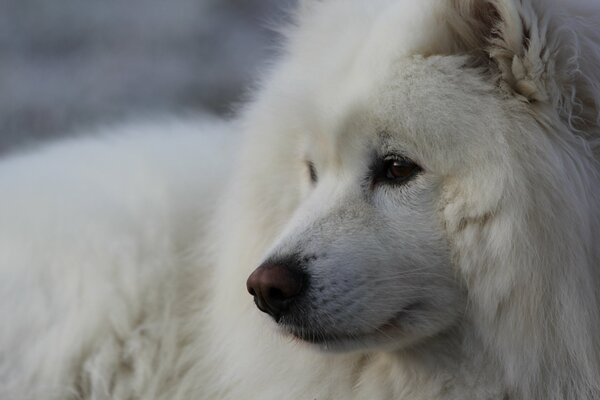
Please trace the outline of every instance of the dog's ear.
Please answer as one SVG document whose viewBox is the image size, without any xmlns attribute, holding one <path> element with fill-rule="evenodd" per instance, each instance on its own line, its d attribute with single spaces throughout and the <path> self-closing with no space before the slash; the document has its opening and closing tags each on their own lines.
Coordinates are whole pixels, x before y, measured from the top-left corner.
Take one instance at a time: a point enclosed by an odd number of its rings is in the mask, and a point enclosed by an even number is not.
<svg viewBox="0 0 600 400">
<path fill-rule="evenodd" d="M 520 14 L 520 8 L 513 0 L 452 0 L 453 8 L 456 14 L 450 14 L 449 23 L 457 37 L 461 48 L 473 56 L 478 67 L 484 67 L 492 73 L 497 72 L 496 77 L 501 85 L 507 86 L 513 90 L 529 99 L 545 99 L 544 90 L 538 77 L 527 74 L 526 68 L 523 63 L 530 44 L 528 37 L 531 36 Z M 531 65 L 529 69 L 533 72 L 539 70 L 539 65 Z"/>
<path fill-rule="evenodd" d="M 448 21 L 461 51 L 465 51 L 472 55 L 477 66 L 485 68 L 500 87 L 526 101 L 534 103 L 539 102 L 551 104 L 570 127 L 600 137 L 600 46 L 600 31 L 595 27 L 599 17 L 598 7 L 585 0 L 561 1 L 549 0 L 451 0 L 451 11 Z"/>
</svg>

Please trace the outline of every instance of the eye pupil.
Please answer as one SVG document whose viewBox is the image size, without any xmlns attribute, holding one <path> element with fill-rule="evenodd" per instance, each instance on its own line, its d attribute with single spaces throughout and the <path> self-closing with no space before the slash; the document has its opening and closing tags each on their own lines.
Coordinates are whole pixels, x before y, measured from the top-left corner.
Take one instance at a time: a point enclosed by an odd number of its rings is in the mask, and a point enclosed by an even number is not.
<svg viewBox="0 0 600 400">
<path fill-rule="evenodd" d="M 410 177 L 414 174 L 416 165 L 410 164 L 400 161 L 394 160 L 390 161 L 386 170 L 386 175 L 388 179 L 406 179 Z"/>
</svg>

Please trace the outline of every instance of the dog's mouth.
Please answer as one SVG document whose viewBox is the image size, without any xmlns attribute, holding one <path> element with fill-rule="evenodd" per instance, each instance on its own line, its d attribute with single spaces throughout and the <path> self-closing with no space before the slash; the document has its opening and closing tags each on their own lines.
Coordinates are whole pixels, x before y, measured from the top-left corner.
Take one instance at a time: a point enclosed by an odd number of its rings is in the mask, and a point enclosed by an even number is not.
<svg viewBox="0 0 600 400">
<path fill-rule="evenodd" d="M 364 332 L 331 332 L 324 328 L 316 327 L 307 327 L 295 324 L 286 324 L 283 320 L 280 325 L 286 335 L 290 335 L 295 339 L 309 344 L 316 345 L 322 349 L 329 351 L 344 351 L 358 348 L 369 347 L 376 343 L 385 342 L 393 342 L 395 338 L 402 334 L 403 326 L 412 313 L 424 305 L 420 302 L 415 302 L 405 307 L 386 322 L 373 330 Z"/>
</svg>

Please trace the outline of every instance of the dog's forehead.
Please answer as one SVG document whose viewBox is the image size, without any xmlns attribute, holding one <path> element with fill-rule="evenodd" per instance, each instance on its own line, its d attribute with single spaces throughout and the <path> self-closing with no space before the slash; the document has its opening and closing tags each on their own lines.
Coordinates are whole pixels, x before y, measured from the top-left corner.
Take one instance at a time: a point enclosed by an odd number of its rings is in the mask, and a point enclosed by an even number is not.
<svg viewBox="0 0 600 400">
<path fill-rule="evenodd" d="M 466 58 L 455 56 L 434 56 L 426 58 L 418 56 L 414 56 L 396 62 L 390 78 L 386 84 L 374 88 L 367 105 L 370 118 L 378 127 L 392 137 L 399 137 L 426 145 L 431 140 L 450 146 L 456 145 L 463 141 L 477 140 L 477 136 L 485 136 L 491 125 L 495 126 L 502 108 L 498 93 L 479 71 L 465 67 Z"/>
</svg>

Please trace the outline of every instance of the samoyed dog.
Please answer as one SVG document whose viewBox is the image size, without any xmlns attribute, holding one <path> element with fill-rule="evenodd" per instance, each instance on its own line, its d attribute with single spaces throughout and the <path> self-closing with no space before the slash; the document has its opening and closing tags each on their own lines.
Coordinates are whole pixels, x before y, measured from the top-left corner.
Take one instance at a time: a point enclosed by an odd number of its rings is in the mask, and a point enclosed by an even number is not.
<svg viewBox="0 0 600 400">
<path fill-rule="evenodd" d="M 306 0 L 300 4 L 280 58 L 263 80 L 254 99 L 233 123 L 214 120 L 148 122 L 119 128 L 109 134 L 68 141 L 4 159 L 0 167 L 0 397 L 7 400 L 60 399 L 229 400 L 391 400 L 523 400 L 600 400 L 600 2 L 589 0 Z"/>
</svg>

